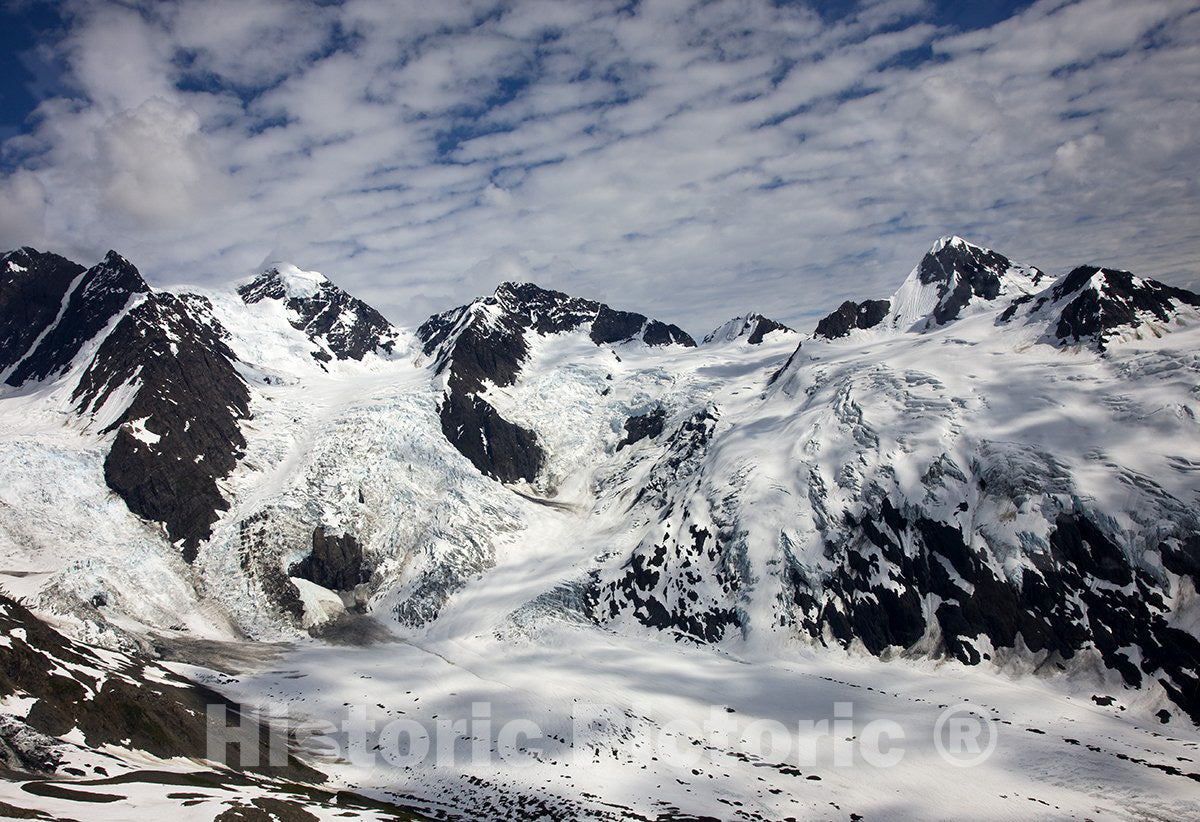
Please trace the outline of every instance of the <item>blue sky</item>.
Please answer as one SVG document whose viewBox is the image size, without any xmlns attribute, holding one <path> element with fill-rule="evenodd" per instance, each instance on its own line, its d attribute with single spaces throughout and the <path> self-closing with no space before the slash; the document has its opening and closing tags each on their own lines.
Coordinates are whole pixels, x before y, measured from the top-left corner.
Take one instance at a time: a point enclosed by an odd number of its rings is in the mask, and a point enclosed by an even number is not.
<svg viewBox="0 0 1200 822">
<path fill-rule="evenodd" d="M 754 310 L 803 326 L 845 299 L 887 296 L 936 237 L 954 232 L 1055 273 L 1092 261 L 1197 288 L 1199 254 L 1200 8 L 1182 0 L 1092 0 L 1037 2 L 681 0 L 481 0 L 477 2 L 228 0 L 11 2 L 0 5 L 0 246 L 35 245 L 89 262 L 113 246 L 137 262 L 152 282 L 215 284 L 248 275 L 271 258 L 322 271 L 405 324 L 488 291 L 504 279 L 525 279 L 660 316 L 701 334 L 733 314 Z"/>
</svg>

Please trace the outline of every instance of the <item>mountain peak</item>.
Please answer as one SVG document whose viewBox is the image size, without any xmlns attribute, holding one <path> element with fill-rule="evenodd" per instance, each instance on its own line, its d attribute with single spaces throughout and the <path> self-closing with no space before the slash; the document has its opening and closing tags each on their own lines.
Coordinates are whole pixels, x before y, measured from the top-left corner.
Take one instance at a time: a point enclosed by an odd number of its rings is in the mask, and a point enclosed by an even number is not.
<svg viewBox="0 0 1200 822">
<path fill-rule="evenodd" d="M 500 284 L 492 295 L 476 299 L 467 304 L 431 317 L 417 329 L 417 335 L 437 374 L 447 372 L 446 389 L 439 411 L 445 438 L 484 474 L 504 482 L 535 482 L 547 458 L 535 433 L 507 419 L 481 395 L 488 385 L 513 386 L 530 355 L 530 338 L 584 330 L 595 345 L 639 342 L 649 346 L 681 345 L 694 348 L 696 342 L 681 329 L 637 313 L 613 309 L 606 304 L 546 289 L 532 283 L 507 281 Z"/>
<path fill-rule="evenodd" d="M 751 312 L 731 319 L 703 338 L 701 345 L 712 345 L 732 342 L 742 338 L 746 339 L 747 344 L 756 345 L 762 343 L 766 336 L 774 332 L 795 333 L 790 327 L 755 312 Z"/>
<path fill-rule="evenodd" d="M 249 305 L 265 299 L 297 298 L 304 299 L 315 297 L 323 288 L 334 286 L 329 279 L 319 272 L 303 270 L 291 263 L 278 261 L 270 263 L 256 276 L 249 282 L 239 287 L 238 292 Z"/>
<path fill-rule="evenodd" d="M 95 272 L 92 283 L 86 284 L 90 288 L 113 288 L 134 293 L 146 293 L 151 290 L 136 266 L 120 253 L 110 249 L 100 263 L 90 271 Z"/>
<path fill-rule="evenodd" d="M 250 281 L 237 288 L 237 293 L 248 306 L 267 300 L 282 301 L 288 312 L 288 322 L 296 329 L 305 333 L 318 347 L 311 355 L 323 366 L 335 358 L 339 360 L 351 359 L 361 361 L 368 353 L 378 350 L 391 355 L 398 334 L 385 317 L 370 305 L 344 291 L 321 273 L 303 270 L 290 263 L 275 262 Z"/>
<path fill-rule="evenodd" d="M 1001 298 L 1011 299 L 1036 292 L 1044 274 L 1035 267 L 1016 264 L 1002 254 L 970 243 L 960 237 L 952 235 L 940 238 L 924 256 L 890 300 L 890 326 L 899 330 L 925 330 L 950 323 L 977 307 L 990 304 Z"/>
<path fill-rule="evenodd" d="M 12 366 L 4 380 L 8 385 L 19 386 L 30 380 L 42 380 L 67 370 L 88 341 L 94 339 L 112 319 L 143 295 L 151 291 L 135 266 L 117 252 L 110 250 L 102 262 L 85 271 L 75 263 L 53 254 L 43 254 L 27 247 L 6 255 L 8 280 L 0 286 L 0 306 L 22 304 L 25 315 L 14 314 L 16 324 L 24 329 L 17 333 L 9 323 L 0 324 L 0 365 Z M 18 255 L 21 261 L 13 264 Z"/>
<path fill-rule="evenodd" d="M 530 313 L 540 333 L 554 333 L 560 325 L 574 325 L 595 314 L 595 304 L 585 299 L 572 297 L 566 293 L 546 288 L 531 282 L 506 281 L 499 284 L 491 296 L 481 298 L 484 303 L 498 302 L 507 309 Z"/>
<path fill-rule="evenodd" d="M 1168 323 L 1184 305 L 1200 310 L 1200 295 L 1153 280 L 1140 278 L 1127 271 L 1086 265 L 1075 268 L 1050 289 L 1049 302 L 1056 304 L 1065 303 L 1059 313 L 1053 334 L 1063 344 L 1093 341 L 1099 350 L 1104 351 L 1109 341 L 1126 333 L 1137 334 L 1137 330 L 1147 322 Z M 1039 300 L 1029 313 L 1036 314 L 1044 302 Z"/>
<path fill-rule="evenodd" d="M 39 269 L 47 266 L 62 269 L 69 269 L 73 271 L 72 277 L 84 271 L 84 267 L 52 252 L 42 252 L 30 246 L 23 246 L 4 253 L 0 256 L 0 276 L 4 275 L 11 276 L 24 274 L 32 269 Z"/>
<path fill-rule="evenodd" d="M 129 260 L 113 249 L 109 249 L 106 254 L 102 262 L 102 265 L 115 267 L 120 266 L 132 266 Z"/>
<path fill-rule="evenodd" d="M 551 295 L 562 298 L 571 299 L 565 293 L 545 288 L 535 283 L 527 281 L 504 281 L 499 284 L 493 292 L 495 296 L 509 296 L 524 299 L 534 296 L 546 296 Z"/>
<path fill-rule="evenodd" d="M 1000 300 L 1016 300 L 1039 292 L 1044 275 L 1037 267 L 1016 264 L 1002 254 L 972 243 L 957 235 L 947 235 L 938 239 L 912 270 L 896 292 L 887 300 L 847 301 L 820 321 L 815 332 L 816 336 L 831 339 L 847 335 L 854 331 L 878 327 L 901 331 L 924 331 L 945 325 L 963 316 L 996 306 Z"/>
<path fill-rule="evenodd" d="M 875 327 L 887 317 L 891 305 L 888 300 L 868 300 L 861 303 L 847 300 L 837 309 L 818 322 L 813 336 L 831 339 L 845 336 L 858 329 L 867 329 Z"/>
<path fill-rule="evenodd" d="M 561 333 L 587 326 L 592 340 L 596 345 L 640 341 L 653 346 L 678 344 L 693 348 L 696 342 L 682 329 L 635 312 L 619 310 L 597 301 L 573 296 L 528 282 L 505 281 L 499 284 L 493 293 L 462 306 L 430 317 L 416 332 L 424 344 L 425 353 L 439 362 L 438 370 L 445 366 L 444 357 L 461 332 L 478 321 L 487 324 L 492 330 L 511 336 L 528 328 L 542 335 Z M 501 317 L 496 314 L 497 305 L 501 310 Z"/>
<path fill-rule="evenodd" d="M 947 247 L 977 249 L 987 251 L 984 247 L 972 243 L 957 235 L 946 235 L 939 238 L 931 247 L 928 253 L 936 255 Z"/>
</svg>

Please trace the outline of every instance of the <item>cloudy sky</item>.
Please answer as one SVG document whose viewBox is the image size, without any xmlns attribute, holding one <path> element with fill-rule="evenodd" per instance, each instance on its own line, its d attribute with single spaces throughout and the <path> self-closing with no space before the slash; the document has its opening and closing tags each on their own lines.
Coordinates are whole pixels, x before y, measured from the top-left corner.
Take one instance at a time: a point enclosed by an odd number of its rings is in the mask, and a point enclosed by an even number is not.
<svg viewBox="0 0 1200 822">
<path fill-rule="evenodd" d="M 60 3 L 0 0 L 0 248 L 34 244 L 91 263 L 112 246 L 134 260 L 154 284 L 218 283 L 245 276 L 269 259 L 323 271 L 400 322 L 411 323 L 517 278 L 654 314 L 701 334 L 733 314 L 754 310 L 804 326 L 844 299 L 887 296 L 937 236 L 956 233 L 1058 274 L 1079 262 L 1103 262 L 1182 285 L 1200 285 L 1200 6 L 1193 0 L 774 2 L 767 0 L 479 0 L 344 0 L 70 0 Z"/>
</svg>

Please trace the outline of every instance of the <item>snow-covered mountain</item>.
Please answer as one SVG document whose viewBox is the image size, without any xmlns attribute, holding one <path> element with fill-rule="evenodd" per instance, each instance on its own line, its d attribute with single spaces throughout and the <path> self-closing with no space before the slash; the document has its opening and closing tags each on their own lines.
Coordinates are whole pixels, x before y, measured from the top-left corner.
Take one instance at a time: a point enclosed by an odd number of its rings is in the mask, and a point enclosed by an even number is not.
<svg viewBox="0 0 1200 822">
<path fill-rule="evenodd" d="M 505 418 L 484 396 L 489 385 L 501 389 L 516 382 L 530 353 L 529 333 L 544 336 L 586 331 L 589 340 L 597 346 L 637 341 L 648 346 L 678 345 L 695 347 L 695 341 L 681 329 L 633 312 L 614 310 L 605 305 L 540 288 L 532 284 L 502 283 L 493 295 L 431 318 L 416 331 L 426 356 L 430 357 L 436 374 L 446 373 L 446 394 L 440 406 L 441 427 L 447 439 L 483 473 L 506 482 L 521 480 L 535 484 L 547 458 L 536 433 Z"/>
<path fill-rule="evenodd" d="M 321 692 L 265 674 L 212 678 L 240 702 L 286 693 L 321 717 L 335 714 L 334 695 L 388 701 L 356 674 L 370 648 L 331 650 L 319 638 L 400 639 L 378 679 L 412 676 L 430 718 L 469 701 L 462 676 L 517 711 L 546 710 L 558 721 L 573 698 L 636 699 L 662 687 L 645 674 L 661 656 L 694 682 L 741 659 L 776 688 L 819 668 L 831 699 L 853 669 L 877 685 L 893 675 L 936 690 L 938 677 L 1086 697 L 1186 735 L 1200 722 L 1200 619 L 1195 596 L 1200 568 L 1200 296 L 1117 270 L 1081 267 L 1057 278 L 955 237 L 940 239 L 890 298 L 845 303 L 804 335 L 755 313 L 733 319 L 697 344 L 679 327 L 633 312 L 515 282 L 411 330 L 400 329 L 322 275 L 279 262 L 232 289 L 155 290 L 115 251 L 91 269 L 24 247 L 0 259 L 0 586 L 80 641 L 134 655 L 202 642 L 298 643 L 296 666 L 348 666 Z M 647 787 L 617 758 L 597 768 L 615 788 L 557 788 L 558 807 L 600 818 L 605 801 L 653 819 L 655 784 L 677 784 L 666 801 L 679 813 L 722 817 L 720 796 L 755 807 L 753 818 L 817 815 L 823 803 L 756 787 L 753 764 L 733 762 L 719 790 L 666 757 Z M 547 766 L 524 773 L 406 773 L 406 797 L 456 796 L 500 818 L 540 780 L 564 781 Z M 1086 813 L 1091 776 L 1059 772 L 1058 802 Z M 400 778 L 349 770 L 333 777 L 366 786 Z M 1038 753 L 1054 763 L 1066 743 L 1048 739 Z M 922 771 L 896 773 L 897 791 Z M 605 683 L 592 688 L 569 664 Z M 886 808 L 882 794 L 856 807 Z M 738 709 L 766 711 L 768 697 Z"/>
<path fill-rule="evenodd" d="M 795 333 L 794 330 L 774 320 L 753 312 L 742 316 L 733 318 L 703 338 L 702 345 L 718 345 L 741 341 L 751 345 L 760 344 L 769 333 Z"/>
<path fill-rule="evenodd" d="M 320 362 L 351 359 L 360 361 L 370 352 L 392 353 L 398 334 L 388 321 L 372 307 L 343 291 L 319 273 L 303 271 L 287 263 L 279 263 L 270 266 L 250 282 L 236 289 L 246 304 L 253 305 L 268 300 L 281 302 L 286 308 L 289 325 L 301 331 L 318 347 L 310 354 Z"/>
<path fill-rule="evenodd" d="M 1035 267 L 1015 264 L 1002 254 L 972 244 L 956 236 L 940 238 L 888 300 L 847 301 L 818 324 L 815 335 L 830 338 L 843 336 L 856 329 L 881 328 L 904 332 L 913 332 L 937 328 L 960 318 L 1008 304 L 1015 300 L 1038 292 L 1045 283 L 1045 274 Z"/>
</svg>

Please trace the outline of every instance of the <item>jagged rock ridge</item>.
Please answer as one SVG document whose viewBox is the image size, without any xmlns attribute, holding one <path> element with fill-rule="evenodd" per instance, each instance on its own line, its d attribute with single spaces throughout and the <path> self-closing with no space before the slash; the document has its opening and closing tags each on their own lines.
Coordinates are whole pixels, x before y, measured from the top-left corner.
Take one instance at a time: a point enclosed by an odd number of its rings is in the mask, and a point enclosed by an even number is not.
<svg viewBox="0 0 1200 822">
<path fill-rule="evenodd" d="M 832 339 L 845 336 L 855 329 L 869 329 L 877 326 L 886 318 L 891 305 L 889 300 L 868 300 L 861 303 L 847 300 L 837 309 L 818 322 L 814 332 L 814 336 Z"/>
<path fill-rule="evenodd" d="M 26 247 L 4 254 L 0 259 L 0 373 L 17 364 L 39 338 L 56 320 L 74 281 L 85 269 L 81 266 L 55 254 L 45 254 Z"/>
<path fill-rule="evenodd" d="M 94 339 L 116 316 L 149 288 L 133 265 L 114 251 L 109 251 L 104 261 L 85 272 L 68 292 L 63 286 L 69 274 L 80 268 L 54 255 L 41 255 L 31 249 L 23 249 L 19 254 L 34 264 L 19 273 L 13 267 L 13 254 L 7 255 L 7 272 L 20 275 L 6 282 L 14 288 L 21 304 L 28 299 L 42 304 L 32 319 L 42 323 L 28 351 L 17 362 L 11 350 L 4 358 L 16 362 L 5 381 L 14 387 L 60 374 L 72 364 L 85 344 Z M 51 311 L 54 294 L 61 294 L 65 302 L 60 311 Z M 56 285 L 38 298 L 35 293 L 42 289 L 41 282 L 51 282 Z"/>
<path fill-rule="evenodd" d="M 681 329 L 635 313 L 615 310 L 598 302 L 573 297 L 528 283 L 502 283 L 493 295 L 431 318 L 416 331 L 425 352 L 433 361 L 436 374 L 447 373 L 447 391 L 439 410 L 443 431 L 448 440 L 483 473 L 504 482 L 534 482 L 545 462 L 545 454 L 536 434 L 505 419 L 480 393 L 489 384 L 501 387 L 513 385 L 530 350 L 526 334 L 550 335 L 572 331 L 588 325 L 589 337 L 597 345 L 639 341 L 652 346 L 676 344 L 694 348 L 696 342 Z"/>
<path fill-rule="evenodd" d="M 913 270 L 889 301 L 890 307 L 886 322 L 888 327 L 901 331 L 933 329 L 955 321 L 969 311 L 988 310 L 998 300 L 1010 300 L 1042 289 L 1045 276 L 1037 267 L 1018 265 L 999 253 L 974 245 L 959 237 L 952 236 L 939 239 Z"/>
<path fill-rule="evenodd" d="M 231 472 L 245 443 L 238 424 L 249 415 L 249 392 L 233 364 L 236 357 L 223 340 L 225 334 L 203 298 L 152 291 L 134 265 L 112 250 L 101 263 L 87 270 L 63 258 L 26 247 L 3 256 L 5 278 L 0 287 L 0 303 L 21 308 L 4 314 L 2 359 L 11 366 L 6 382 L 13 387 L 62 376 L 86 349 L 91 353 L 70 396 L 77 412 L 101 420 L 100 433 L 116 432 L 104 466 L 104 479 L 136 515 L 163 523 L 171 540 L 179 542 L 190 562 L 226 503 L 216 483 Z M 11 320 L 12 315 L 30 324 L 22 326 Z"/>
<path fill-rule="evenodd" d="M 328 362 L 335 358 L 341 360 L 361 360 L 371 351 L 390 355 L 395 347 L 396 332 L 389 322 L 374 308 L 335 285 L 322 275 L 311 272 L 304 272 L 294 266 L 278 263 L 264 271 L 251 282 L 239 287 L 238 292 L 244 302 L 251 305 L 267 299 L 283 301 L 289 313 L 289 322 L 296 329 L 305 333 L 318 347 L 311 355 L 320 362 Z"/>
<path fill-rule="evenodd" d="M 732 342 L 743 337 L 748 345 L 760 345 L 766 336 L 774 332 L 795 333 L 790 327 L 757 313 L 750 313 L 730 320 L 703 338 L 701 345 Z"/>
<path fill-rule="evenodd" d="M 112 397 L 125 387 L 134 392 L 126 407 L 103 431 L 116 430 L 116 437 L 104 465 L 105 481 L 137 515 L 164 523 L 171 540 L 182 543 L 185 558 L 191 562 L 219 512 L 229 508 L 216 482 L 231 473 L 246 444 L 238 423 L 249 416 L 250 395 L 233 364 L 237 358 L 222 339 L 220 326 L 198 320 L 187 301 L 168 293 L 154 292 L 124 316 L 102 343 L 71 396 L 80 413 L 101 414 Z M 203 310 L 205 303 L 192 297 L 192 305 Z"/>
<path fill-rule="evenodd" d="M 1128 271 L 1082 266 L 1073 270 L 1044 293 L 1016 299 L 999 317 L 998 324 L 1008 323 L 1024 309 L 1027 322 L 1041 321 L 1051 324 L 1050 335 L 1061 344 L 1091 343 L 1104 352 L 1110 340 L 1126 331 L 1136 333 L 1140 327 L 1158 335 L 1152 324 L 1163 325 L 1175 319 L 1183 308 L 1200 309 L 1200 295 L 1155 281 L 1136 277 Z"/>
</svg>

